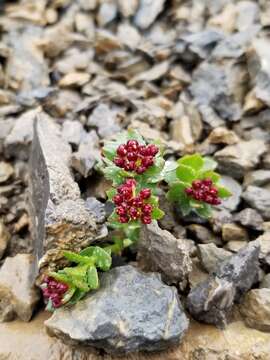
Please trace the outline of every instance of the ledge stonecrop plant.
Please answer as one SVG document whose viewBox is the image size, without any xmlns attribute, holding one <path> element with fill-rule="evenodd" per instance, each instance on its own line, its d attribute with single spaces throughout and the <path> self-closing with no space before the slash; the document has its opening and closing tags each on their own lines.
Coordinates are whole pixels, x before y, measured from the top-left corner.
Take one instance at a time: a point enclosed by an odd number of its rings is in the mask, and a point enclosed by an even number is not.
<svg viewBox="0 0 270 360">
<path fill-rule="evenodd" d="M 102 160 L 99 166 L 105 177 L 112 182 L 112 188 L 107 192 L 108 198 L 114 205 L 114 209 L 108 219 L 107 226 L 113 230 L 112 243 L 101 246 L 90 246 L 77 254 L 69 251 L 63 251 L 63 256 L 70 261 L 71 266 L 58 271 L 49 273 L 41 286 L 48 310 L 53 310 L 65 304 L 74 304 L 86 295 L 89 291 L 98 289 L 99 285 L 98 271 L 108 271 L 112 263 L 112 254 L 121 254 L 123 249 L 133 244 L 138 240 L 140 227 L 144 224 L 148 224 L 163 217 L 164 213 L 159 207 L 159 202 L 157 189 L 162 180 L 168 183 L 167 198 L 179 208 L 184 216 L 193 211 L 200 216 L 207 218 L 211 216 L 212 207 L 221 204 L 222 200 L 230 196 L 230 192 L 220 184 L 220 176 L 215 170 L 217 165 L 215 161 L 199 154 L 187 155 L 175 162 L 171 161 L 165 162 L 163 158 L 163 148 L 158 142 L 147 144 L 141 135 L 134 131 L 128 131 L 120 134 L 116 140 L 105 142 L 102 152 Z"/>
<path fill-rule="evenodd" d="M 220 205 L 223 199 L 231 196 L 231 192 L 220 184 L 220 176 L 215 170 L 218 164 L 212 159 L 207 157 L 203 157 L 199 154 L 194 154 L 192 155 L 187 155 L 181 158 L 176 162 L 167 163 L 167 169 L 165 173 L 165 180 L 169 186 L 169 190 L 167 194 L 168 200 L 175 203 L 180 209 L 183 215 L 188 215 L 191 211 L 196 212 L 200 217 L 209 218 L 212 212 L 212 205 Z"/>
</svg>

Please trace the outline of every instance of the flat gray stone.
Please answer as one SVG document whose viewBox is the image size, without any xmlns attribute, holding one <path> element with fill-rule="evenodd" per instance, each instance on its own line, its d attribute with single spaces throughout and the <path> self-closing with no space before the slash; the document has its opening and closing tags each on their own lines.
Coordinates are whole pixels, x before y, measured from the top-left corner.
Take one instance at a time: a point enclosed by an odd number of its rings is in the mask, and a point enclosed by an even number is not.
<svg viewBox="0 0 270 360">
<path fill-rule="evenodd" d="M 263 219 L 261 215 L 255 210 L 251 208 L 246 208 L 240 212 L 236 214 L 235 213 L 234 220 L 236 221 L 243 225 L 243 226 L 257 230 L 262 230 L 263 226 Z"/>
<path fill-rule="evenodd" d="M 141 0 L 139 9 L 136 15 L 134 21 L 137 26 L 141 29 L 146 29 L 154 22 L 156 18 L 163 9 L 164 3 L 165 5 L 165 0 Z"/>
<path fill-rule="evenodd" d="M 130 265 L 116 268 L 101 276 L 101 286 L 99 290 L 92 293 L 73 307 L 68 307 L 57 310 L 45 324 L 50 334 L 57 336 L 69 343 L 100 348 L 112 354 L 125 354 L 129 352 L 138 350 L 151 351 L 161 350 L 178 343 L 182 338 L 188 327 L 189 322 L 181 306 L 176 289 L 163 284 L 157 274 L 145 274 Z"/>
<path fill-rule="evenodd" d="M 222 203 L 222 207 L 230 211 L 232 211 L 236 210 L 241 200 L 242 188 L 240 184 L 236 180 L 229 176 L 222 176 L 220 183 L 221 185 L 226 187 L 231 193 L 232 195 L 228 198 L 223 200 Z"/>
</svg>

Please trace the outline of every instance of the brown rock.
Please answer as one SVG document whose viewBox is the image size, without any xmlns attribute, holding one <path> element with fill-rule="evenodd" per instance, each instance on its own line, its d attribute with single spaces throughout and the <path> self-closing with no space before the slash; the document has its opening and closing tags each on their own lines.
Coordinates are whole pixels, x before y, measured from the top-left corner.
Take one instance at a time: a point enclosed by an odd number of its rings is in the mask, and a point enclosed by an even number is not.
<svg viewBox="0 0 270 360">
<path fill-rule="evenodd" d="M 241 226 L 233 223 L 227 223 L 222 226 L 222 237 L 223 241 L 227 242 L 236 240 L 239 241 L 248 241 L 248 239 L 249 239 L 247 230 Z"/>
<path fill-rule="evenodd" d="M 2 258 L 10 240 L 11 236 L 8 230 L 2 221 L 0 221 L 0 259 Z"/>
<path fill-rule="evenodd" d="M 255 289 L 248 292 L 245 297 L 243 302 L 240 306 L 240 311 L 246 324 L 251 327 L 262 331 L 266 331 L 270 332 L 270 289 L 262 288 L 264 289 Z"/>
</svg>

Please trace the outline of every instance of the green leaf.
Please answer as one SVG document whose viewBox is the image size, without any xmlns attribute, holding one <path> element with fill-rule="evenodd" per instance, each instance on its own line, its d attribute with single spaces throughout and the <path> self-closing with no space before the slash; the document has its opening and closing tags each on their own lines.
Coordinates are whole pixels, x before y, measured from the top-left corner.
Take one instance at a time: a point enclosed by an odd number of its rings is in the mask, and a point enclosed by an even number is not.
<svg viewBox="0 0 270 360">
<path fill-rule="evenodd" d="M 65 272 L 69 277 L 72 281 L 72 284 L 76 287 L 84 291 L 89 291 L 89 288 L 87 282 L 87 270 L 89 266 L 87 265 L 83 265 L 85 266 L 77 266 L 73 268 L 65 268 L 64 270 Z"/>
<path fill-rule="evenodd" d="M 65 274 L 63 270 L 62 271 L 56 272 L 50 272 L 49 275 L 50 276 L 54 278 L 56 280 L 60 282 L 62 282 L 68 284 L 70 287 L 72 284 L 72 280 L 67 276 L 69 275 Z"/>
<path fill-rule="evenodd" d="M 190 199 L 190 203 L 189 201 L 191 207 L 194 209 L 198 209 L 203 208 L 203 205 L 205 205 L 201 202 L 194 199 Z"/>
<path fill-rule="evenodd" d="M 115 195 L 117 194 L 117 190 L 113 188 L 111 189 L 106 191 L 107 197 L 108 195 L 108 200 L 112 200 Z"/>
<path fill-rule="evenodd" d="M 190 167 L 196 171 L 200 170 L 203 166 L 204 165 L 204 161 L 201 155 L 197 153 L 196 153 L 192 155 L 186 155 L 177 161 L 179 165 L 185 165 Z"/>
<path fill-rule="evenodd" d="M 212 213 L 212 209 L 210 205 L 204 203 L 202 207 L 195 210 L 198 215 L 202 217 L 207 219 L 208 218 L 210 217 Z"/>
<path fill-rule="evenodd" d="M 73 296 L 69 302 L 70 305 L 74 305 L 75 304 L 80 300 L 86 295 L 88 291 L 85 291 L 78 289 L 77 288 Z"/>
<path fill-rule="evenodd" d="M 114 186 L 118 186 L 118 185 L 122 184 L 124 178 L 130 176 L 128 177 L 132 177 L 132 174 L 129 173 L 116 166 L 114 163 L 110 163 L 110 164 L 105 165 L 103 169 L 103 173 L 106 179 L 110 180 L 112 181 Z"/>
<path fill-rule="evenodd" d="M 176 172 L 177 178 L 183 182 L 191 183 L 192 181 L 196 179 L 196 171 L 192 168 L 188 166 L 181 164 L 181 166 L 180 164 L 176 170 Z"/>
<path fill-rule="evenodd" d="M 72 262 L 74 262 L 78 264 L 91 264 L 91 260 L 80 255 L 70 251 L 63 251 L 63 256 L 65 256 L 65 258 Z"/>
<path fill-rule="evenodd" d="M 176 169 L 178 166 L 177 162 L 175 161 L 166 161 L 164 167 L 162 171 L 162 178 L 169 184 L 170 184 L 177 181 L 178 179 L 176 175 Z"/>
<path fill-rule="evenodd" d="M 128 129 L 127 134 L 127 140 L 136 140 L 140 143 L 139 144 L 145 145 L 146 144 L 144 139 L 140 133 L 136 130 L 132 129 Z"/>
<path fill-rule="evenodd" d="M 91 257 L 92 261 L 102 270 L 105 271 L 109 270 L 111 266 L 112 260 L 110 255 L 106 250 L 96 246 L 92 246 L 85 249 L 80 252 L 80 255 L 88 257 Z"/>
<path fill-rule="evenodd" d="M 148 183 L 155 183 L 160 181 L 163 179 L 163 175 L 162 170 L 164 166 L 165 162 L 165 161 L 163 158 L 159 157 L 157 157 L 153 166 L 151 166 L 148 170 L 143 173 L 143 175 L 136 176 L 136 180 L 141 181 L 147 184 Z"/>
<path fill-rule="evenodd" d="M 74 295 L 76 291 L 76 288 L 74 287 L 70 287 L 69 289 L 64 295 L 62 299 L 62 304 L 65 304 L 69 302 Z"/>
<path fill-rule="evenodd" d="M 87 274 L 87 280 L 89 288 L 93 290 L 97 289 L 99 286 L 99 280 L 97 270 L 95 266 L 93 266 L 89 268 Z"/>
<path fill-rule="evenodd" d="M 161 219 L 165 214 L 162 210 L 158 208 L 154 208 L 151 214 L 152 219 L 157 220 Z"/>
<path fill-rule="evenodd" d="M 221 186 L 217 186 L 218 192 L 218 196 L 221 198 L 226 198 L 231 196 L 232 195 L 230 191 L 226 188 Z"/>
<path fill-rule="evenodd" d="M 219 174 L 213 171 L 209 170 L 210 171 L 205 171 L 201 173 L 200 173 L 199 177 L 200 179 L 204 179 L 208 178 L 212 180 L 214 184 L 215 183 L 216 184 L 220 179 L 221 178 Z"/>
<path fill-rule="evenodd" d="M 167 194 L 167 199 L 172 202 L 175 202 L 180 201 L 185 194 L 184 193 L 185 188 L 186 188 L 190 185 L 179 181 L 172 184 Z"/>
<path fill-rule="evenodd" d="M 204 171 L 215 170 L 217 166 L 217 162 L 216 161 L 209 157 L 205 157 L 203 158 L 204 162 L 202 171 L 203 170 Z"/>
</svg>

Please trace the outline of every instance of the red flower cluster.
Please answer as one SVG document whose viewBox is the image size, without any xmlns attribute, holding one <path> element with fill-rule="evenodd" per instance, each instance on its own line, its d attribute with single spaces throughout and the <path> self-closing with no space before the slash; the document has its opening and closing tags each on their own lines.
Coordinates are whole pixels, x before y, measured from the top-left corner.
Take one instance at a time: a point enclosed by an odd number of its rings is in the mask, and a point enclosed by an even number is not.
<svg viewBox="0 0 270 360">
<path fill-rule="evenodd" d="M 119 217 L 119 221 L 122 223 L 126 223 L 131 220 L 135 220 L 139 219 L 145 224 L 150 224 L 152 220 L 151 215 L 153 209 L 152 205 L 145 202 L 145 200 L 149 199 L 151 195 L 151 190 L 147 188 L 141 190 L 137 197 L 135 193 L 136 185 L 136 181 L 133 179 L 127 179 L 124 184 L 120 185 L 117 190 L 118 194 L 115 195 L 113 199 L 114 203 L 117 207 L 116 208 L 116 212 Z"/>
<path fill-rule="evenodd" d="M 221 204 L 221 201 L 218 196 L 218 190 L 213 185 L 213 183 L 211 179 L 205 179 L 203 180 L 196 180 L 192 182 L 192 187 L 189 187 L 185 189 L 186 194 L 190 196 L 199 201 L 205 202 L 212 205 L 217 205 Z"/>
<path fill-rule="evenodd" d="M 147 145 L 141 145 L 135 140 L 130 140 L 125 144 L 121 144 L 117 149 L 117 156 L 114 160 L 114 162 L 117 166 L 126 170 L 127 171 L 134 171 L 138 174 L 144 173 L 148 168 L 154 164 L 154 158 L 159 151 L 158 147 L 153 144 Z"/>
<path fill-rule="evenodd" d="M 68 289 L 68 285 L 65 284 L 57 281 L 51 277 L 46 276 L 44 279 L 44 282 L 41 288 L 42 288 L 43 295 L 46 300 L 51 300 L 52 302 L 53 307 L 56 308 L 60 307 L 62 304 L 62 300 L 63 296 L 66 292 Z"/>
</svg>

